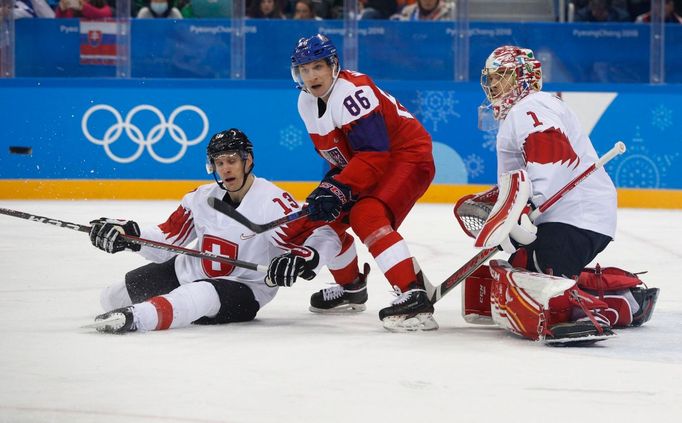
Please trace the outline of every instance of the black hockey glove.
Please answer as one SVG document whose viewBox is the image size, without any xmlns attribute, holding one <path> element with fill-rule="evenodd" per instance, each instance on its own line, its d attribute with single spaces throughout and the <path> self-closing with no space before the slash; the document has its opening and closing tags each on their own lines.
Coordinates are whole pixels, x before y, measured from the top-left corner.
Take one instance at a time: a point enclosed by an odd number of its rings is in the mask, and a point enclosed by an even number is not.
<svg viewBox="0 0 682 423">
<path fill-rule="evenodd" d="M 307 280 L 312 280 L 316 275 L 315 270 L 319 263 L 319 254 L 315 249 L 308 247 L 296 247 L 288 253 L 276 257 L 271 260 L 265 279 L 265 284 L 271 287 L 278 286 L 284 286 L 291 287 L 296 281 L 298 275 Z"/>
<path fill-rule="evenodd" d="M 347 210 L 353 201 L 351 188 L 331 177 L 322 181 L 316 189 L 307 197 L 306 201 L 311 209 L 310 220 L 319 221 L 332 222 L 338 218 L 342 211 Z"/>
<path fill-rule="evenodd" d="M 140 237 L 140 230 L 138 224 L 133 221 L 129 221 L 105 218 L 101 218 L 90 222 L 91 228 L 89 233 L 91 242 L 95 247 L 112 254 L 128 249 L 134 251 L 138 251 L 142 248 L 139 244 L 135 244 L 125 240 L 120 234 L 130 235 Z"/>
</svg>

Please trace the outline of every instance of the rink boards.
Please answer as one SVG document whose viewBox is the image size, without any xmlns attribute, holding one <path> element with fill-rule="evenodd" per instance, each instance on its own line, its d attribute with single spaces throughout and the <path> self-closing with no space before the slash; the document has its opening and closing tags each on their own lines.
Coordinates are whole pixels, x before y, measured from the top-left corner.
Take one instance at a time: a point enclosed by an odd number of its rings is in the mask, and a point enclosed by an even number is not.
<svg viewBox="0 0 682 423">
<path fill-rule="evenodd" d="M 96 198 L 141 199 L 176 198 L 198 185 L 212 180 L 205 170 L 205 148 L 211 134 L 234 126 L 244 130 L 255 144 L 256 174 L 281 183 L 298 198 L 304 198 L 323 174 L 326 166 L 314 151 L 296 109 L 298 91 L 287 81 L 30 79 L 0 80 L 3 136 L 0 140 L 0 198 Z M 682 143 L 682 110 L 680 86 L 573 84 L 569 85 L 549 84 L 546 88 L 559 93 L 576 111 L 601 155 L 617 140 L 624 140 L 629 152 L 611 162 L 606 168 L 619 189 L 620 206 L 682 208 L 682 176 L 680 152 Z M 382 87 L 396 97 L 419 119 L 433 136 L 437 177 L 423 201 L 451 202 L 464 193 L 478 191 L 495 183 L 495 133 L 478 131 L 476 109 L 483 99 L 479 84 L 429 81 L 378 81 Z"/>
</svg>

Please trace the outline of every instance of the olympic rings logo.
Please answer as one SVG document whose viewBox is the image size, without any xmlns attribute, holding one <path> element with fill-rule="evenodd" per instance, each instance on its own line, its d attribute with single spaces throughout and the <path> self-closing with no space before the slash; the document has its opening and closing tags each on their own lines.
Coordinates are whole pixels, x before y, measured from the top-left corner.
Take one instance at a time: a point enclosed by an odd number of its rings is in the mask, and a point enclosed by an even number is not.
<svg viewBox="0 0 682 423">
<path fill-rule="evenodd" d="M 99 104 L 89 108 L 82 117 L 81 125 L 84 136 L 92 143 L 103 146 L 106 153 L 113 160 L 119 163 L 129 163 L 138 159 L 146 148 L 149 153 L 156 161 L 166 164 L 174 163 L 183 157 L 188 147 L 202 142 L 208 133 L 209 127 L 208 119 L 204 111 L 194 105 L 183 105 L 177 108 L 172 112 L 167 120 L 161 111 L 155 107 L 147 104 L 139 105 L 130 110 L 124 120 L 118 110 L 106 104 Z M 106 130 L 102 138 L 96 138 L 91 134 L 88 126 L 90 117 L 97 111 L 105 111 L 111 113 L 115 119 L 115 123 Z M 184 130 L 174 122 L 182 112 L 194 112 L 201 119 L 203 127 L 201 133 L 196 137 L 190 140 Z M 128 138 L 138 145 L 136 151 L 128 157 L 120 157 L 111 151 L 111 145 L 120 138 L 124 130 Z M 167 158 L 159 156 L 154 150 L 154 146 L 165 136 L 167 130 L 173 141 L 180 145 L 180 149 L 176 155 Z M 152 127 L 145 136 L 139 128 L 132 123 L 134 116 L 141 111 L 149 111 L 157 116 L 159 123 Z"/>
</svg>

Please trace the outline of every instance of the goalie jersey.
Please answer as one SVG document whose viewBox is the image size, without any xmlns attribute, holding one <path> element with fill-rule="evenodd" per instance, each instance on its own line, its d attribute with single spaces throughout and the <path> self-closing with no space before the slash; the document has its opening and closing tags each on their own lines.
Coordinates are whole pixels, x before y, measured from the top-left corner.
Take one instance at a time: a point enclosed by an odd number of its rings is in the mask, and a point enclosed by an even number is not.
<svg viewBox="0 0 682 423">
<path fill-rule="evenodd" d="M 376 86 L 368 76 L 360 73 L 345 70 L 340 72 L 326 105 L 320 100 L 306 92 L 301 92 L 298 102 L 298 110 L 318 153 L 334 167 L 344 169 L 335 179 L 349 186 L 355 194 L 363 194 L 376 185 L 391 161 L 420 162 L 432 160 L 432 144 L 431 137 L 421 124 L 393 97 Z"/>
<path fill-rule="evenodd" d="M 532 182 L 532 202 L 537 208 L 566 184 L 599 159 L 597 154 L 588 136 L 583 130 L 575 114 L 557 97 L 545 92 L 534 92 L 520 100 L 511 110 L 500 126 L 497 139 L 498 177 L 507 172 L 525 168 Z M 580 183 L 533 223 L 560 222 L 614 237 L 616 228 L 617 193 L 613 183 L 602 167 Z"/>
<path fill-rule="evenodd" d="M 337 235 L 329 226 L 321 226 L 304 218 L 260 234 L 255 234 L 237 222 L 211 208 L 206 201 L 210 197 L 223 198 L 227 193 L 216 184 L 203 185 L 184 196 L 179 206 L 163 224 L 141 228 L 141 237 L 185 247 L 196 241 L 195 249 L 226 256 L 244 261 L 267 265 L 271 259 L 286 252 L 293 246 L 305 245 L 316 249 L 320 256 L 320 267 L 335 257 L 340 250 L 341 244 Z M 175 270 L 181 285 L 201 279 L 223 278 L 243 283 L 250 287 L 261 308 L 275 296 L 278 288 L 265 286 L 263 273 L 205 259 L 182 255 L 177 255 Z M 254 183 L 236 209 L 250 220 L 259 223 L 269 222 L 299 210 L 299 206 L 290 195 L 265 179 L 255 178 Z M 176 253 L 143 246 L 139 253 L 149 260 L 159 263 L 172 259 Z"/>
</svg>

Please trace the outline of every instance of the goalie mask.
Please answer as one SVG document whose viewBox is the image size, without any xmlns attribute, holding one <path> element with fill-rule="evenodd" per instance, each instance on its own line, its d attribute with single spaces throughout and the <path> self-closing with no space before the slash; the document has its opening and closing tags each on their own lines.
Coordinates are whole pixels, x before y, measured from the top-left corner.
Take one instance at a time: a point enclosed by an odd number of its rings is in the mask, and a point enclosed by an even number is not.
<svg viewBox="0 0 682 423">
<path fill-rule="evenodd" d="M 494 120 L 503 120 L 511 108 L 519 101 L 532 92 L 540 91 L 542 87 L 542 76 L 541 63 L 536 59 L 532 50 L 514 46 L 503 46 L 495 49 L 486 60 L 481 76 L 481 85 L 487 97 L 487 103 L 481 106 L 480 111 L 492 110 Z"/>
<path fill-rule="evenodd" d="M 322 34 L 318 34 L 307 38 L 300 38 L 291 57 L 291 75 L 298 88 L 304 91 L 309 92 L 306 88 L 300 73 L 300 66 L 306 64 L 320 60 L 324 60 L 332 68 L 332 82 L 329 88 L 321 97 L 328 95 L 337 80 L 340 69 L 339 59 L 336 48 L 329 38 Z"/>
<path fill-rule="evenodd" d="M 244 168 L 244 180 L 238 191 L 244 186 L 250 173 L 251 173 L 255 164 L 253 161 L 253 145 L 246 135 L 238 129 L 233 128 L 213 135 L 207 147 L 207 158 L 206 165 L 207 173 L 213 174 L 215 180 L 221 188 L 226 189 L 221 180 L 216 176 L 215 161 L 218 157 L 234 155 L 238 156 L 242 161 Z M 249 155 L 251 156 L 252 160 L 251 166 L 246 170 L 246 166 Z"/>
</svg>

